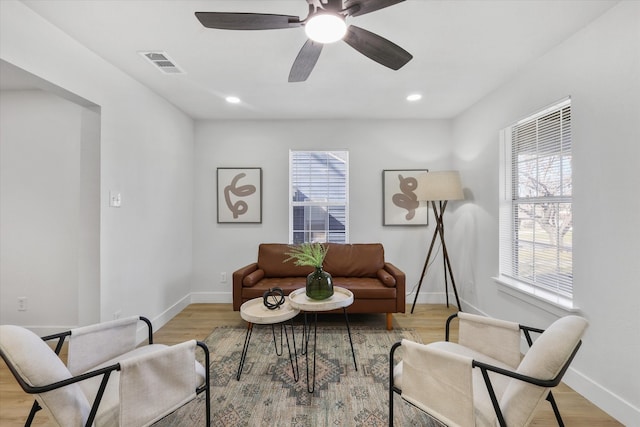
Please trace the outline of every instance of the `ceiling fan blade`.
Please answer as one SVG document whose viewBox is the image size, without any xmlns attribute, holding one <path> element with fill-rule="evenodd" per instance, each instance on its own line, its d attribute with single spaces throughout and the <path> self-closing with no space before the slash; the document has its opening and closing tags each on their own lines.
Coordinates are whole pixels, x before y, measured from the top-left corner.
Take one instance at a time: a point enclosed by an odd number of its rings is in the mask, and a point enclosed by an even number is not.
<svg viewBox="0 0 640 427">
<path fill-rule="evenodd" d="M 358 16 L 373 12 L 381 9 L 406 1 L 404 0 L 344 0 L 344 9 L 347 10 L 350 16 Z"/>
<path fill-rule="evenodd" d="M 358 27 L 351 25 L 347 30 L 344 41 L 356 50 L 373 60 L 385 66 L 394 70 L 398 70 L 413 58 L 411 54 L 402 48 L 388 40 L 378 35 Z"/>
<path fill-rule="evenodd" d="M 196 17 L 200 21 L 202 25 L 208 28 L 232 30 L 261 30 L 291 28 L 301 26 L 300 18 L 296 16 L 270 14 L 250 13 L 205 12 L 195 12 Z"/>
<path fill-rule="evenodd" d="M 309 38 L 299 52 L 292 66 L 288 80 L 290 82 L 301 82 L 307 79 L 314 67 L 319 57 L 323 47 L 322 43 L 315 42 Z"/>
</svg>

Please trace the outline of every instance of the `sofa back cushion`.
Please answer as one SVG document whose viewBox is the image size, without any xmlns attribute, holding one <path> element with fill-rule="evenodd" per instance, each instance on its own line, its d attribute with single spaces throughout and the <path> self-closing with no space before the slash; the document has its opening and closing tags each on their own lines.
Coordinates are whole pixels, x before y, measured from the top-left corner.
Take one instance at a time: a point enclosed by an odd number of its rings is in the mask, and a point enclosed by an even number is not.
<svg viewBox="0 0 640 427">
<path fill-rule="evenodd" d="M 384 268 L 384 252 L 383 245 L 379 243 L 357 244 L 339 244 L 329 243 L 326 257 L 322 268 L 333 276 L 340 277 L 376 277 L 379 270 Z M 296 266 L 293 260 L 284 262 L 289 256 L 285 254 L 290 251 L 289 245 L 276 243 L 264 243 L 259 245 L 257 265 L 259 269 L 264 271 L 264 277 L 270 278 L 279 277 L 305 277 L 313 271 L 313 267 L 306 267 Z"/>
<path fill-rule="evenodd" d="M 327 272 L 336 277 L 369 277 L 376 278 L 379 270 L 384 268 L 384 252 L 383 245 L 379 243 L 355 244 L 333 244 L 329 243 L 328 249 L 323 268 Z"/>
<path fill-rule="evenodd" d="M 313 271 L 313 267 L 306 267 L 296 266 L 293 260 L 284 262 L 289 256 L 285 254 L 290 251 L 289 245 L 276 243 L 264 243 L 259 245 L 257 265 L 258 263 L 258 269 L 264 270 L 264 277 L 270 278 L 277 277 L 305 277 Z"/>
</svg>

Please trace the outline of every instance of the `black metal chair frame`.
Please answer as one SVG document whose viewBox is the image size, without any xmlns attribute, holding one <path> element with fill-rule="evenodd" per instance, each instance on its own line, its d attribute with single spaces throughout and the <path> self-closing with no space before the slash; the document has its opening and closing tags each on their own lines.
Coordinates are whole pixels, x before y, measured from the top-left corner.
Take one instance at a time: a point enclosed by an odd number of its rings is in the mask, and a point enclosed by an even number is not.
<svg viewBox="0 0 640 427">
<path fill-rule="evenodd" d="M 94 421 L 111 373 L 115 371 L 120 371 L 121 368 L 119 363 L 78 375 L 65 380 L 42 386 L 32 386 L 27 384 L 1 349 L 0 355 L 15 378 L 23 390 L 29 394 L 39 394 L 54 390 L 91 378 L 103 375 L 101 382 L 86 423 L 84 427 L 90 427 Z M 205 383 L 196 389 L 196 394 L 200 394 L 205 391 L 206 425 L 209 426 L 211 421 L 210 410 L 210 375 L 209 371 L 210 359 L 209 351 L 207 345 L 197 340 L 196 344 L 204 351 L 205 365 Z M 63 332 L 42 337 L 42 341 L 58 340 L 54 352 L 59 355 L 65 341 L 66 337 L 71 335 L 71 331 Z M 25 427 L 29 427 L 38 411 L 43 408 L 35 400 L 25 423 Z M 153 331 L 151 321 L 145 317 L 139 316 L 140 320 L 146 323 L 148 330 L 148 345 L 153 344 Z"/>
<path fill-rule="evenodd" d="M 557 375 L 551 379 L 541 379 L 523 375 L 516 372 L 474 360 L 472 362 L 472 368 L 479 368 L 481 372 L 500 426 L 507 427 L 504 417 L 488 373 L 489 371 L 532 384 L 547 388 L 552 388 L 558 385 L 561 381 L 582 343 L 580 339 L 570 356 Z M 401 346 L 401 342 L 397 342 L 391 347 L 389 361 L 390 365 L 389 374 L 389 426 L 393 426 L 393 401 L 394 393 L 401 395 L 401 389 L 395 386 L 393 381 L 394 359 L 394 355 L 397 348 Z M 550 389 L 546 399 L 551 405 L 559 427 L 564 427 L 564 423 L 561 416 L 556 402 Z M 531 347 L 533 343 L 531 336 L 531 332 L 541 334 L 545 330 L 522 325 L 518 325 L 523 333 L 526 339 L 528 346 Z M 458 317 L 457 313 L 447 317 L 445 332 L 445 340 L 449 342 L 450 330 L 450 325 L 453 320 Z"/>
</svg>

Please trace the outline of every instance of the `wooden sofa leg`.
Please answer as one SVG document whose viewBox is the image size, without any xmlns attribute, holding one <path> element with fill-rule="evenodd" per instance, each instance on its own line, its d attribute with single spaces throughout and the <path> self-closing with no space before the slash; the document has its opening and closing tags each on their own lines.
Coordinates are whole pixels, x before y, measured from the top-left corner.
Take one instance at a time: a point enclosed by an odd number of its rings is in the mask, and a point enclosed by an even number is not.
<svg viewBox="0 0 640 427">
<path fill-rule="evenodd" d="M 392 326 L 393 320 L 393 318 L 392 313 L 386 313 L 386 326 L 389 331 L 393 329 L 393 324 Z"/>
</svg>

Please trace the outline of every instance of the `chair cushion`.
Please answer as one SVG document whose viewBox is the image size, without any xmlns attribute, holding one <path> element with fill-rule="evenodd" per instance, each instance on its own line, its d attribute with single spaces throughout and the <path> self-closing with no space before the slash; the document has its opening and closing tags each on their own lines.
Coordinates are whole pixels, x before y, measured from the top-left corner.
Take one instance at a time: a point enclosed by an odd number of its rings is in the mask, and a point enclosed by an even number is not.
<svg viewBox="0 0 640 427">
<path fill-rule="evenodd" d="M 32 332 L 22 327 L 11 325 L 1 325 L 0 330 L 0 349 L 9 364 L 11 364 L 26 383 L 32 386 L 43 386 L 71 378 L 71 374 L 64 364 L 51 348 L 42 339 Z M 90 411 L 90 405 L 77 383 L 55 390 L 40 394 L 38 400 L 41 406 L 48 412 L 54 423 L 61 426 L 71 426 L 84 425 Z"/>
<path fill-rule="evenodd" d="M 568 360 L 583 335 L 588 323 L 584 318 L 576 316 L 567 316 L 557 320 L 542 333 L 525 355 L 517 370 L 518 373 L 543 380 L 550 380 L 556 377 Z M 505 419 L 508 425 L 528 425 L 539 402 L 547 396 L 548 389 L 523 382 L 523 381 L 514 380 L 511 381 L 500 402 L 504 410 Z"/>
</svg>

